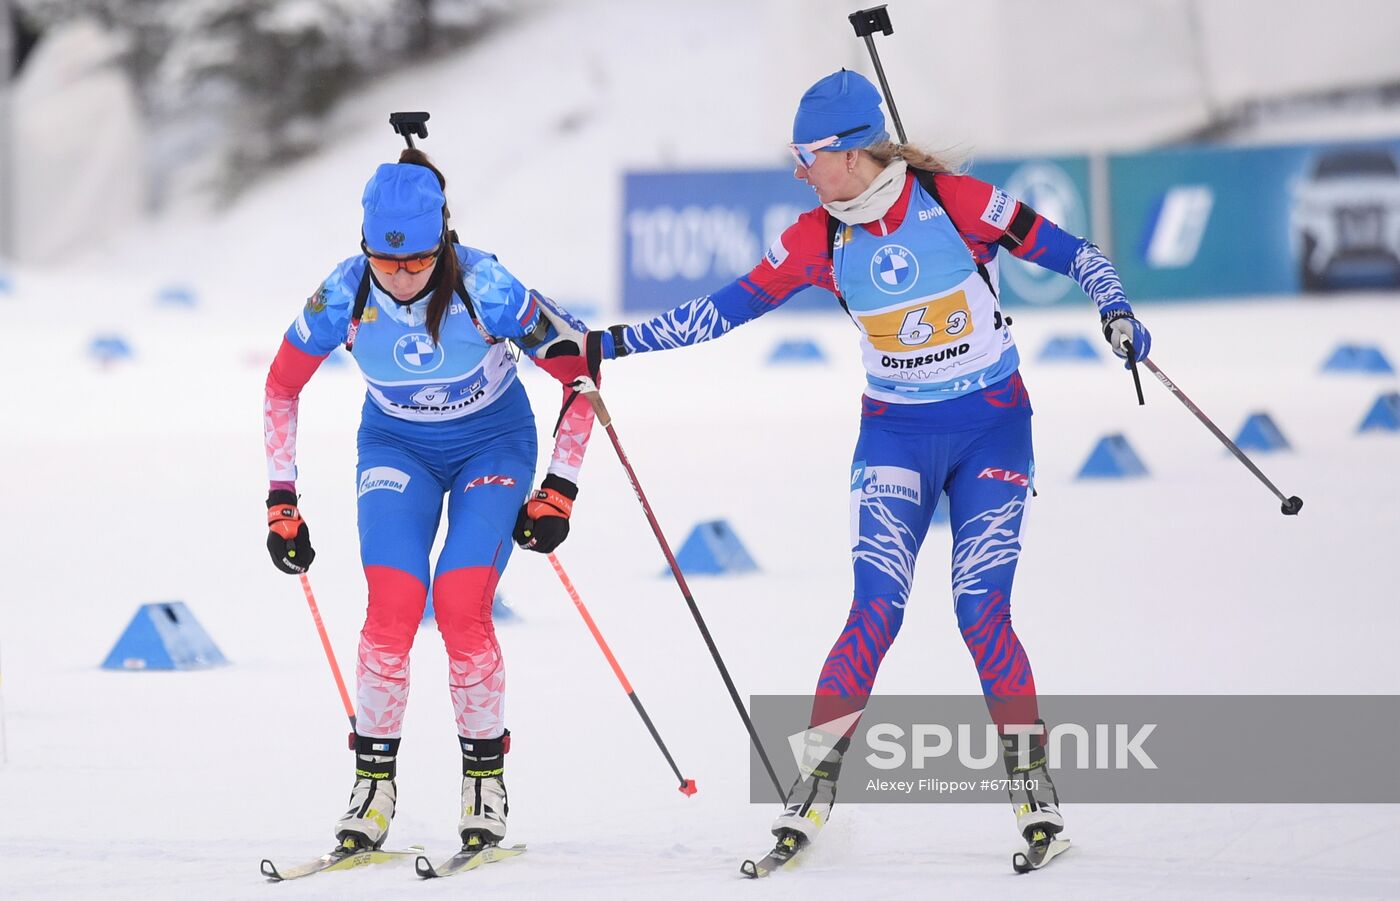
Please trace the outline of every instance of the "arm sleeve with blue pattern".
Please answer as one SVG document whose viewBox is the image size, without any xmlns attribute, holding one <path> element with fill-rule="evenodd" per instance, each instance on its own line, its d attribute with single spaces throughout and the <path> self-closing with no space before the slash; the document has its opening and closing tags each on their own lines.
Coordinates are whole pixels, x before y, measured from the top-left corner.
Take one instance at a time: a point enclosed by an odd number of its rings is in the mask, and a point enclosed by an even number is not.
<svg viewBox="0 0 1400 901">
<path fill-rule="evenodd" d="M 1119 275 L 1113 265 L 1097 246 L 1090 242 L 1084 242 L 1082 246 L 1075 255 L 1068 272 L 1080 285 L 1083 290 L 1095 303 L 1101 316 L 1116 312 L 1132 313 L 1132 309 L 1126 298 Z"/>
<path fill-rule="evenodd" d="M 799 289 L 794 289 L 781 298 L 775 297 L 762 290 L 747 276 L 742 276 L 712 294 L 686 302 L 645 322 L 623 327 L 623 339 L 630 354 L 693 345 L 716 338 L 778 307 Z"/>
</svg>

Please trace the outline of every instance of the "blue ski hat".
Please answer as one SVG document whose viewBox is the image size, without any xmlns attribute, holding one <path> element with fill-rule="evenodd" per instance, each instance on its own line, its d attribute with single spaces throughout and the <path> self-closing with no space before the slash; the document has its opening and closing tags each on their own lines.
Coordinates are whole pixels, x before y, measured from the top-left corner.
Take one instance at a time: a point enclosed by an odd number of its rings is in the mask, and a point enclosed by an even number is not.
<svg viewBox="0 0 1400 901">
<path fill-rule="evenodd" d="M 426 167 L 410 163 L 387 163 L 380 165 L 365 187 L 362 199 L 364 214 L 362 227 L 365 244 L 374 253 L 389 255 L 403 255 L 428 252 L 443 241 L 445 196 L 436 175 Z"/>
<path fill-rule="evenodd" d="M 844 69 L 823 78 L 810 87 L 801 98 L 793 124 L 793 143 L 800 144 L 808 143 L 856 129 L 860 129 L 821 149 L 831 151 L 843 151 L 864 148 L 888 139 L 884 116 L 880 108 L 881 97 L 875 86 L 860 74 Z"/>
</svg>

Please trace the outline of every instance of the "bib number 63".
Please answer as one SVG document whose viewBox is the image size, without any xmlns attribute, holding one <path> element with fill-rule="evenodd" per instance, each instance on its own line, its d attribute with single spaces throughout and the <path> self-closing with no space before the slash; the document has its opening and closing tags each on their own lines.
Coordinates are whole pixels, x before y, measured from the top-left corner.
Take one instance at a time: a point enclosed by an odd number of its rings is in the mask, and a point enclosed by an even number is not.
<svg viewBox="0 0 1400 901">
<path fill-rule="evenodd" d="M 925 321 L 930 308 L 926 306 L 910 310 L 904 317 L 897 337 L 902 345 L 912 348 L 922 347 L 932 342 L 938 331 L 937 327 Z M 943 325 L 943 330 L 949 337 L 954 337 L 966 330 L 969 321 L 968 312 L 964 309 L 955 309 L 946 316 Z"/>
</svg>

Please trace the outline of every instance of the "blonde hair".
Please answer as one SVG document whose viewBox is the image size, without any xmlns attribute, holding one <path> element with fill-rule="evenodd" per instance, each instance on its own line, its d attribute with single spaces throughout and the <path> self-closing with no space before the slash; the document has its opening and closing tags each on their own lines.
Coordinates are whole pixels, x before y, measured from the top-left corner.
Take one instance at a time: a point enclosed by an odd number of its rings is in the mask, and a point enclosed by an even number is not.
<svg viewBox="0 0 1400 901">
<path fill-rule="evenodd" d="M 966 161 L 932 153 L 912 144 L 901 144 L 890 141 L 883 141 L 863 149 L 881 166 L 887 166 L 896 159 L 902 159 L 912 168 L 943 174 L 957 174 L 966 167 Z"/>
</svg>

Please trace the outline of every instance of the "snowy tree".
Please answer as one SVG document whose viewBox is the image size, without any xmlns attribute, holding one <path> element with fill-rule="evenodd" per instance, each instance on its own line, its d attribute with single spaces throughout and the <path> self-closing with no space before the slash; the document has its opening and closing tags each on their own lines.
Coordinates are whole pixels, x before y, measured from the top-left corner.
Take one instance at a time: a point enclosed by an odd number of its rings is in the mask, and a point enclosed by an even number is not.
<svg viewBox="0 0 1400 901">
<path fill-rule="evenodd" d="M 42 29 L 79 17 L 93 17 L 120 37 L 126 47 L 122 63 L 133 78 L 151 127 L 154 181 L 158 199 L 172 179 L 189 181 L 191 172 L 220 198 L 230 198 L 273 162 L 301 156 L 318 146 L 318 121 L 347 91 L 365 79 L 470 43 L 508 14 L 511 0 L 18 0 L 26 20 Z"/>
</svg>

